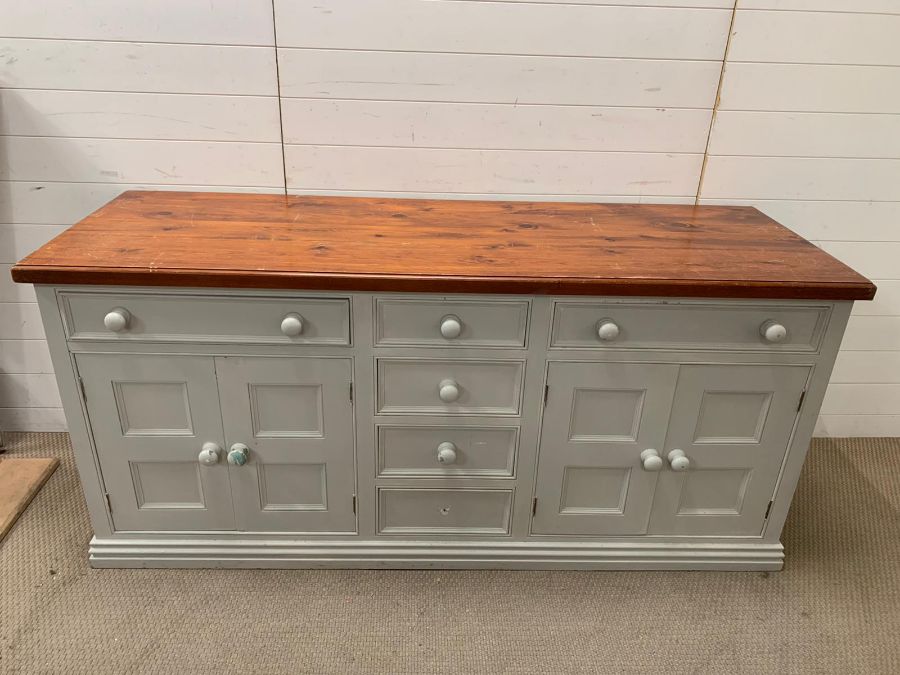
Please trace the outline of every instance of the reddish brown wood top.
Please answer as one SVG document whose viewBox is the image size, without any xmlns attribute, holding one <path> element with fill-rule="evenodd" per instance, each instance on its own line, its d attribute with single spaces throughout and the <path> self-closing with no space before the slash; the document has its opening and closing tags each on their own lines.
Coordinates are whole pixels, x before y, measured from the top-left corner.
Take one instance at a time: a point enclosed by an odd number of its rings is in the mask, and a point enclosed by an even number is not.
<svg viewBox="0 0 900 675">
<path fill-rule="evenodd" d="M 380 291 L 397 291 L 827 299 L 871 299 L 876 287 L 862 276 L 755 209 L 749 207 L 421 200 L 170 192 L 126 192 L 21 261 L 12 271 L 14 281 L 44 284 L 81 284 Z"/>
</svg>

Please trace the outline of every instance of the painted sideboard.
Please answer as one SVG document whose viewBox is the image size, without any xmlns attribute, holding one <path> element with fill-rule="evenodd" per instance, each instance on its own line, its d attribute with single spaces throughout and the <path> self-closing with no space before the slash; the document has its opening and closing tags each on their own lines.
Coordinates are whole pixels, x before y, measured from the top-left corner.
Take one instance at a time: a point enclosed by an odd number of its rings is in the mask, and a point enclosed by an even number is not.
<svg viewBox="0 0 900 675">
<path fill-rule="evenodd" d="M 784 557 L 779 539 L 853 301 L 873 298 L 872 283 L 756 210 L 744 207 L 436 201 L 128 191 L 21 262 L 13 270 L 14 280 L 35 285 L 95 534 L 88 555 L 96 567 L 268 567 L 780 569 Z"/>
</svg>

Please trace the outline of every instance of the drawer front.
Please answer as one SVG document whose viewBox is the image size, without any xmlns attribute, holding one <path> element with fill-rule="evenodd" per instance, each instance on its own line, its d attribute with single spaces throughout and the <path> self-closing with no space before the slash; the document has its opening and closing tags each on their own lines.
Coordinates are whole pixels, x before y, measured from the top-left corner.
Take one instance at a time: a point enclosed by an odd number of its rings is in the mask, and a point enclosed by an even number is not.
<svg viewBox="0 0 900 675">
<path fill-rule="evenodd" d="M 412 489 L 380 488 L 378 492 L 378 532 L 382 534 L 434 534 L 509 535 L 513 491 L 488 489 Z"/>
<path fill-rule="evenodd" d="M 383 414 L 469 414 L 518 415 L 520 408 L 522 383 L 524 374 L 524 361 L 443 360 L 414 359 L 377 359 L 377 412 Z"/>
<path fill-rule="evenodd" d="M 273 298 L 245 296 L 164 295 L 66 292 L 60 294 L 68 337 L 74 340 L 158 341 L 173 342 L 251 342 L 256 343 L 350 345 L 350 323 L 349 300 L 345 298 Z M 109 313 L 118 313 L 121 330 L 107 327 Z"/>
<path fill-rule="evenodd" d="M 529 303 L 525 301 L 469 301 L 378 298 L 376 302 L 375 311 L 376 324 L 375 343 L 379 346 L 397 346 L 402 345 L 525 348 Z"/>
<path fill-rule="evenodd" d="M 551 338 L 551 348 L 587 348 L 606 349 L 629 348 L 776 351 L 814 352 L 818 350 L 830 310 L 828 306 L 743 305 L 737 304 L 635 304 L 568 302 L 555 302 Z M 781 341 L 770 341 L 763 334 L 767 326 L 774 326 L 784 326 L 786 334 Z"/>
<path fill-rule="evenodd" d="M 383 478 L 400 477 L 418 478 L 439 477 L 484 477 L 510 478 L 514 476 L 518 431 L 516 427 L 391 426 L 380 424 L 377 428 L 377 444 L 378 476 Z"/>
</svg>

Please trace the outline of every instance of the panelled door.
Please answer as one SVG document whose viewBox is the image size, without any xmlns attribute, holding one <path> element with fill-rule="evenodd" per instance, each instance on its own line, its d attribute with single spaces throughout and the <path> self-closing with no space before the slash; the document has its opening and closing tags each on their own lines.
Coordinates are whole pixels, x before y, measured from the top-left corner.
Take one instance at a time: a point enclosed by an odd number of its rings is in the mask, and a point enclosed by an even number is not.
<svg viewBox="0 0 900 675">
<path fill-rule="evenodd" d="M 216 357 L 225 434 L 231 452 L 235 443 L 247 446 L 247 461 L 244 465 L 231 464 L 231 484 L 238 530 L 250 531 L 323 532 L 352 532 L 357 530 L 352 500 L 355 484 L 353 422 L 351 395 L 351 361 L 345 358 L 269 357 L 235 357 Z"/>
<path fill-rule="evenodd" d="M 668 460 L 657 484 L 649 530 L 650 534 L 695 535 L 760 535 L 794 425 L 810 369 L 803 366 L 736 365 L 681 365 L 665 448 L 666 453 L 680 449 L 685 455 L 673 467 Z"/>
<path fill-rule="evenodd" d="M 658 472 L 642 468 L 641 452 L 656 448 L 661 456 L 679 365 L 662 364 L 551 362 L 549 366 L 547 398 L 544 413 L 539 458 L 536 493 L 537 503 L 531 531 L 536 534 L 606 535 L 642 534 L 646 531 Z M 649 465 L 658 470 L 662 462 L 656 460 Z"/>
<path fill-rule="evenodd" d="M 223 461 L 207 466 L 197 460 L 205 443 L 224 444 L 214 361 L 213 357 L 127 354 L 78 354 L 75 358 L 83 386 L 88 413 L 116 530 L 227 530 L 235 527 L 227 463 Z"/>
</svg>

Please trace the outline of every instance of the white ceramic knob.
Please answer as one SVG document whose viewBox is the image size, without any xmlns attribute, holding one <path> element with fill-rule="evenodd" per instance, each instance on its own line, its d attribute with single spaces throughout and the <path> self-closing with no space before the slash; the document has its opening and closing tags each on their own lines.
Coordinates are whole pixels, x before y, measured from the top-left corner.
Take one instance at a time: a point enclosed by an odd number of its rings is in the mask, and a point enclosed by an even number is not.
<svg viewBox="0 0 900 675">
<path fill-rule="evenodd" d="M 302 317 L 296 313 L 288 313 L 283 319 L 281 323 L 281 330 L 283 334 L 290 337 L 294 337 L 300 335 L 303 331 L 304 326 Z"/>
<path fill-rule="evenodd" d="M 787 330 L 785 326 L 773 320 L 770 320 L 763 323 L 760 328 L 760 333 L 767 342 L 774 343 L 779 343 L 785 340 L 787 336 Z"/>
<path fill-rule="evenodd" d="M 456 338 L 460 335 L 462 328 L 462 322 L 456 315 L 446 315 L 441 319 L 440 330 L 442 336 L 447 339 L 452 339 Z"/>
<path fill-rule="evenodd" d="M 198 457 L 199 464 L 210 466 L 217 464 L 220 460 L 221 452 L 221 448 L 216 443 L 210 442 L 203 443 L 203 445 Z"/>
<path fill-rule="evenodd" d="M 228 463 L 235 466 L 242 466 L 247 463 L 249 456 L 249 447 L 242 443 L 236 443 L 231 446 L 227 459 Z"/>
<path fill-rule="evenodd" d="M 601 319 L 597 325 L 597 333 L 599 338 L 604 341 L 611 341 L 616 339 L 620 335 L 620 330 L 617 324 L 613 321 L 609 319 Z"/>
<path fill-rule="evenodd" d="M 668 453 L 667 457 L 673 471 L 679 472 L 686 471 L 690 466 L 690 461 L 682 449 L 674 449 Z"/>
<path fill-rule="evenodd" d="M 455 464 L 457 457 L 456 446 L 451 442 L 441 442 L 437 449 L 437 458 L 439 463 L 444 464 Z"/>
<path fill-rule="evenodd" d="M 439 396 L 442 401 L 446 403 L 451 403 L 458 400 L 460 393 L 460 389 L 458 383 L 451 379 L 444 379 L 439 384 Z"/>
<path fill-rule="evenodd" d="M 126 329 L 130 321 L 131 315 L 129 310 L 119 307 L 113 309 L 104 316 L 104 324 L 107 329 L 116 332 L 120 332 Z"/>
<path fill-rule="evenodd" d="M 656 449 L 646 449 L 640 453 L 641 462 L 644 470 L 654 472 L 661 470 L 664 463 L 662 458 Z"/>
</svg>

